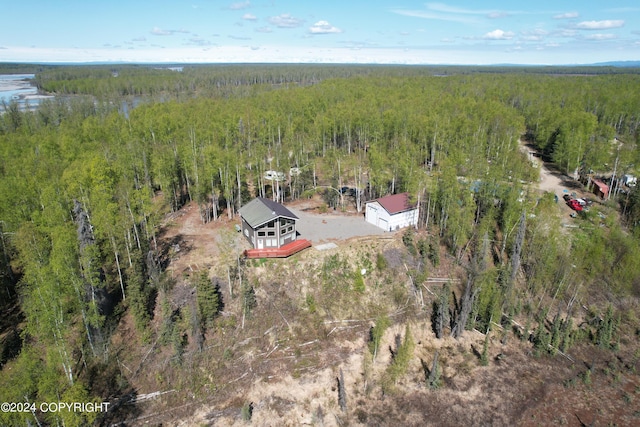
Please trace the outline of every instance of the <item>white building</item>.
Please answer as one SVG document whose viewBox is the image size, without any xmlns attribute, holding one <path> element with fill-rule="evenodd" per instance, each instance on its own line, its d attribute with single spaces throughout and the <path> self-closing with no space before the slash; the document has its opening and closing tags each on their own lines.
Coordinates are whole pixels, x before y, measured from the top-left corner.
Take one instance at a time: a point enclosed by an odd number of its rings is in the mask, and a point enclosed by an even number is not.
<svg viewBox="0 0 640 427">
<path fill-rule="evenodd" d="M 402 193 L 383 197 L 366 203 L 365 217 L 366 221 L 386 231 L 391 231 L 410 226 L 416 226 L 418 221 L 419 213 L 419 209 L 416 204 L 410 202 L 408 193 Z"/>
<path fill-rule="evenodd" d="M 637 183 L 637 178 L 632 175 L 628 174 L 624 174 L 622 178 L 622 183 L 627 186 L 630 187 L 635 187 Z"/>
</svg>

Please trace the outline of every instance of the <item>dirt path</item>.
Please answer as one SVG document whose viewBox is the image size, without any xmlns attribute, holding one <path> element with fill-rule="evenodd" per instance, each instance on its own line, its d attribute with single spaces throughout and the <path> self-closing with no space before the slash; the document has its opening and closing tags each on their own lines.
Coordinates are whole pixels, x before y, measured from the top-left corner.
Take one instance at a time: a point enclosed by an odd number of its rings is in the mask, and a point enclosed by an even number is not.
<svg viewBox="0 0 640 427">
<path fill-rule="evenodd" d="M 226 233 L 229 237 L 228 240 L 237 247 L 236 251 L 240 251 L 244 241 L 239 233 L 235 233 L 233 225 L 239 222 L 234 219 L 229 220 L 226 215 L 222 216 L 217 220 L 204 224 L 201 219 L 197 204 L 192 202 L 187 205 L 180 210 L 168 216 L 161 234 L 161 246 L 168 247 L 166 251 L 169 261 L 167 268 L 175 278 L 183 272 L 198 270 L 209 265 L 213 265 L 220 255 L 220 247 L 223 243 L 222 234 Z"/>
<path fill-rule="evenodd" d="M 589 193 L 585 192 L 581 184 L 563 173 L 557 170 L 552 163 L 544 161 L 540 152 L 532 145 L 519 140 L 520 148 L 522 152 L 526 154 L 533 165 L 539 169 L 540 173 L 540 180 L 538 183 L 538 190 L 543 193 L 548 192 L 555 194 L 558 198 L 558 205 L 565 217 L 575 212 L 563 201 L 562 196 L 565 194 L 575 193 L 580 197 L 589 196 Z M 566 225 L 566 219 L 562 221 Z"/>
<path fill-rule="evenodd" d="M 542 191 L 546 191 L 555 193 L 562 192 L 565 187 L 565 181 L 562 174 L 558 172 L 550 170 L 543 160 L 536 158 L 540 165 L 540 178 L 539 189 Z"/>
<path fill-rule="evenodd" d="M 561 193 L 566 186 L 565 181 L 566 176 L 559 172 L 551 169 L 547 163 L 543 161 L 541 154 L 537 149 L 530 144 L 528 144 L 521 140 L 519 142 L 521 151 L 527 155 L 529 160 L 540 170 L 540 180 L 538 186 L 539 190 L 546 192 L 552 192 L 556 194 Z"/>
</svg>

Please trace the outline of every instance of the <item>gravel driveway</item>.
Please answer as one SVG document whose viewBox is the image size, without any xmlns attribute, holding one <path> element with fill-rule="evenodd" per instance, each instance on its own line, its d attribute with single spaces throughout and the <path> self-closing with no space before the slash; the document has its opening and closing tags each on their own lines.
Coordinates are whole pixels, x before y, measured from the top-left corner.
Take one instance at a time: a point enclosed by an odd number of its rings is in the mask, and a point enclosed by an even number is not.
<svg viewBox="0 0 640 427">
<path fill-rule="evenodd" d="M 296 226 L 301 238 L 309 240 L 314 244 L 316 244 L 338 240 L 344 240 L 352 237 L 361 236 L 380 235 L 385 234 L 385 231 L 365 221 L 363 213 L 357 216 L 310 213 L 296 208 L 286 207 L 292 212 L 300 218 Z"/>
</svg>

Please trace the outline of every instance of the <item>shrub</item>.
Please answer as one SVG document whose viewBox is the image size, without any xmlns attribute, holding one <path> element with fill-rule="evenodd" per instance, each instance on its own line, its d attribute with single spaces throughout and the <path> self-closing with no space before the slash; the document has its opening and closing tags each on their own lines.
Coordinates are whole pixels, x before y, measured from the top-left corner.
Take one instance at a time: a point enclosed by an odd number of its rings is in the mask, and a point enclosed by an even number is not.
<svg viewBox="0 0 640 427">
<path fill-rule="evenodd" d="M 412 228 L 408 228 L 404 233 L 402 237 L 402 239 L 403 243 L 409 252 L 414 257 L 417 253 L 416 247 L 414 241 L 414 232 Z"/>
<path fill-rule="evenodd" d="M 384 271 L 387 267 L 387 261 L 383 254 L 379 252 L 378 251 L 376 258 L 376 269 L 380 272 Z"/>
<path fill-rule="evenodd" d="M 359 293 L 364 293 L 365 289 L 365 286 L 364 279 L 360 271 L 356 270 L 353 275 L 353 290 Z"/>
<path fill-rule="evenodd" d="M 241 411 L 241 416 L 243 421 L 251 421 L 253 413 L 253 403 L 251 402 L 247 402 L 242 406 Z"/>
<path fill-rule="evenodd" d="M 369 349 L 374 358 L 377 354 L 379 348 L 380 342 L 385 331 L 390 324 L 390 320 L 386 315 L 382 315 L 377 318 L 374 326 L 370 330 L 369 345 L 368 343 Z"/>
</svg>

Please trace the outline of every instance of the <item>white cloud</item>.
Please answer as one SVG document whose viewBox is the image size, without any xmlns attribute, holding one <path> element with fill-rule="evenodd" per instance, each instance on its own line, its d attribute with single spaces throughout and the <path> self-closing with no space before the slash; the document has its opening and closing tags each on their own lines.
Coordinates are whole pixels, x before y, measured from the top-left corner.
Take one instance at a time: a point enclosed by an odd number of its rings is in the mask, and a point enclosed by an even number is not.
<svg viewBox="0 0 640 427">
<path fill-rule="evenodd" d="M 151 34 L 161 36 L 168 36 L 177 33 L 189 34 L 191 32 L 190 31 L 182 29 L 176 30 L 170 30 L 162 29 L 158 27 L 154 27 L 152 31 L 151 30 Z"/>
<path fill-rule="evenodd" d="M 485 34 L 482 38 L 486 40 L 509 40 L 513 38 L 515 33 L 507 31 L 508 32 L 506 32 L 500 29 L 495 30 Z"/>
<path fill-rule="evenodd" d="M 433 20 L 438 20 L 452 22 L 458 22 L 468 24 L 473 24 L 478 22 L 477 18 L 463 15 L 461 14 L 441 13 L 430 11 L 418 10 L 414 10 L 396 9 L 391 12 L 401 15 L 418 18 Z"/>
<path fill-rule="evenodd" d="M 504 18 L 510 16 L 509 12 L 495 11 L 487 14 L 487 17 L 491 19 L 495 19 Z"/>
<path fill-rule="evenodd" d="M 238 10 L 245 9 L 249 7 L 250 7 L 250 1 L 242 1 L 240 2 L 236 2 L 232 3 L 229 7 L 229 9 L 234 10 Z"/>
<path fill-rule="evenodd" d="M 165 30 L 158 27 L 154 27 L 151 32 L 151 34 L 161 36 L 165 36 L 172 35 L 174 32 L 170 30 Z"/>
<path fill-rule="evenodd" d="M 527 31 L 523 31 L 521 37 L 522 41 L 541 41 L 545 38 L 544 37 L 548 35 L 548 32 L 542 29 L 533 29 L 535 30 Z"/>
<path fill-rule="evenodd" d="M 159 63 L 163 62 L 208 63 L 338 63 L 336 62 L 371 64 L 491 64 L 513 62 L 515 57 L 503 50 L 501 46 L 487 44 L 487 50 L 472 46 L 454 50 L 449 47 L 442 49 L 416 49 L 364 48 L 357 50 L 350 48 L 333 48 L 260 45 L 258 50 L 254 44 L 243 46 L 235 44 L 230 46 L 187 47 L 158 49 L 150 47 L 142 49 L 81 49 L 77 48 L 53 49 L 22 47 L 8 47 L 0 50 L 0 62 L 104 62 Z M 519 53 L 517 63 L 545 65 L 556 64 L 570 64 L 637 59 L 636 51 L 590 50 L 586 54 L 567 45 L 558 46 L 550 44 L 539 54 L 534 50 Z"/>
<path fill-rule="evenodd" d="M 289 14 L 281 14 L 281 15 L 270 17 L 268 21 L 272 24 L 280 28 L 295 28 L 301 26 L 304 21 L 300 19 L 294 17 Z"/>
<path fill-rule="evenodd" d="M 255 32 L 266 33 L 272 33 L 273 31 L 270 27 L 266 26 L 262 27 L 256 28 Z"/>
<path fill-rule="evenodd" d="M 614 34 L 598 33 L 594 34 L 590 34 L 584 37 L 585 39 L 598 41 L 615 39 L 616 37 Z"/>
<path fill-rule="evenodd" d="M 309 32 L 313 34 L 322 34 L 341 33 L 342 30 L 332 25 L 328 22 L 323 20 L 317 22 L 309 28 Z"/>
<path fill-rule="evenodd" d="M 553 18 L 556 19 L 573 19 L 578 17 L 580 13 L 576 12 L 566 12 L 568 13 L 559 14 L 554 16 Z"/>
<path fill-rule="evenodd" d="M 602 20 L 600 21 L 585 21 L 578 23 L 575 27 L 579 29 L 590 30 L 597 30 L 608 29 L 619 28 L 624 26 L 624 20 Z"/>
<path fill-rule="evenodd" d="M 242 19 L 250 21 L 254 21 L 258 19 L 257 18 L 255 15 L 248 13 L 247 13 L 243 15 Z"/>
<path fill-rule="evenodd" d="M 490 19 L 496 19 L 503 18 L 522 12 L 485 9 L 470 9 L 452 6 L 442 3 L 432 2 L 434 3 L 426 3 L 426 8 L 422 10 L 396 9 L 391 11 L 401 15 L 426 19 L 465 23 L 466 24 L 474 24 L 480 22 L 480 18 L 483 17 Z"/>
<path fill-rule="evenodd" d="M 191 44 L 199 46 L 209 46 L 213 44 L 210 41 L 200 37 L 193 37 L 189 39 L 190 44 Z"/>
<path fill-rule="evenodd" d="M 476 10 L 460 8 L 460 7 L 451 6 L 441 3 L 427 3 L 427 8 L 434 11 L 446 13 L 457 14 L 483 15 L 502 14 L 506 14 L 505 12 L 501 12 L 493 10 Z"/>
</svg>

